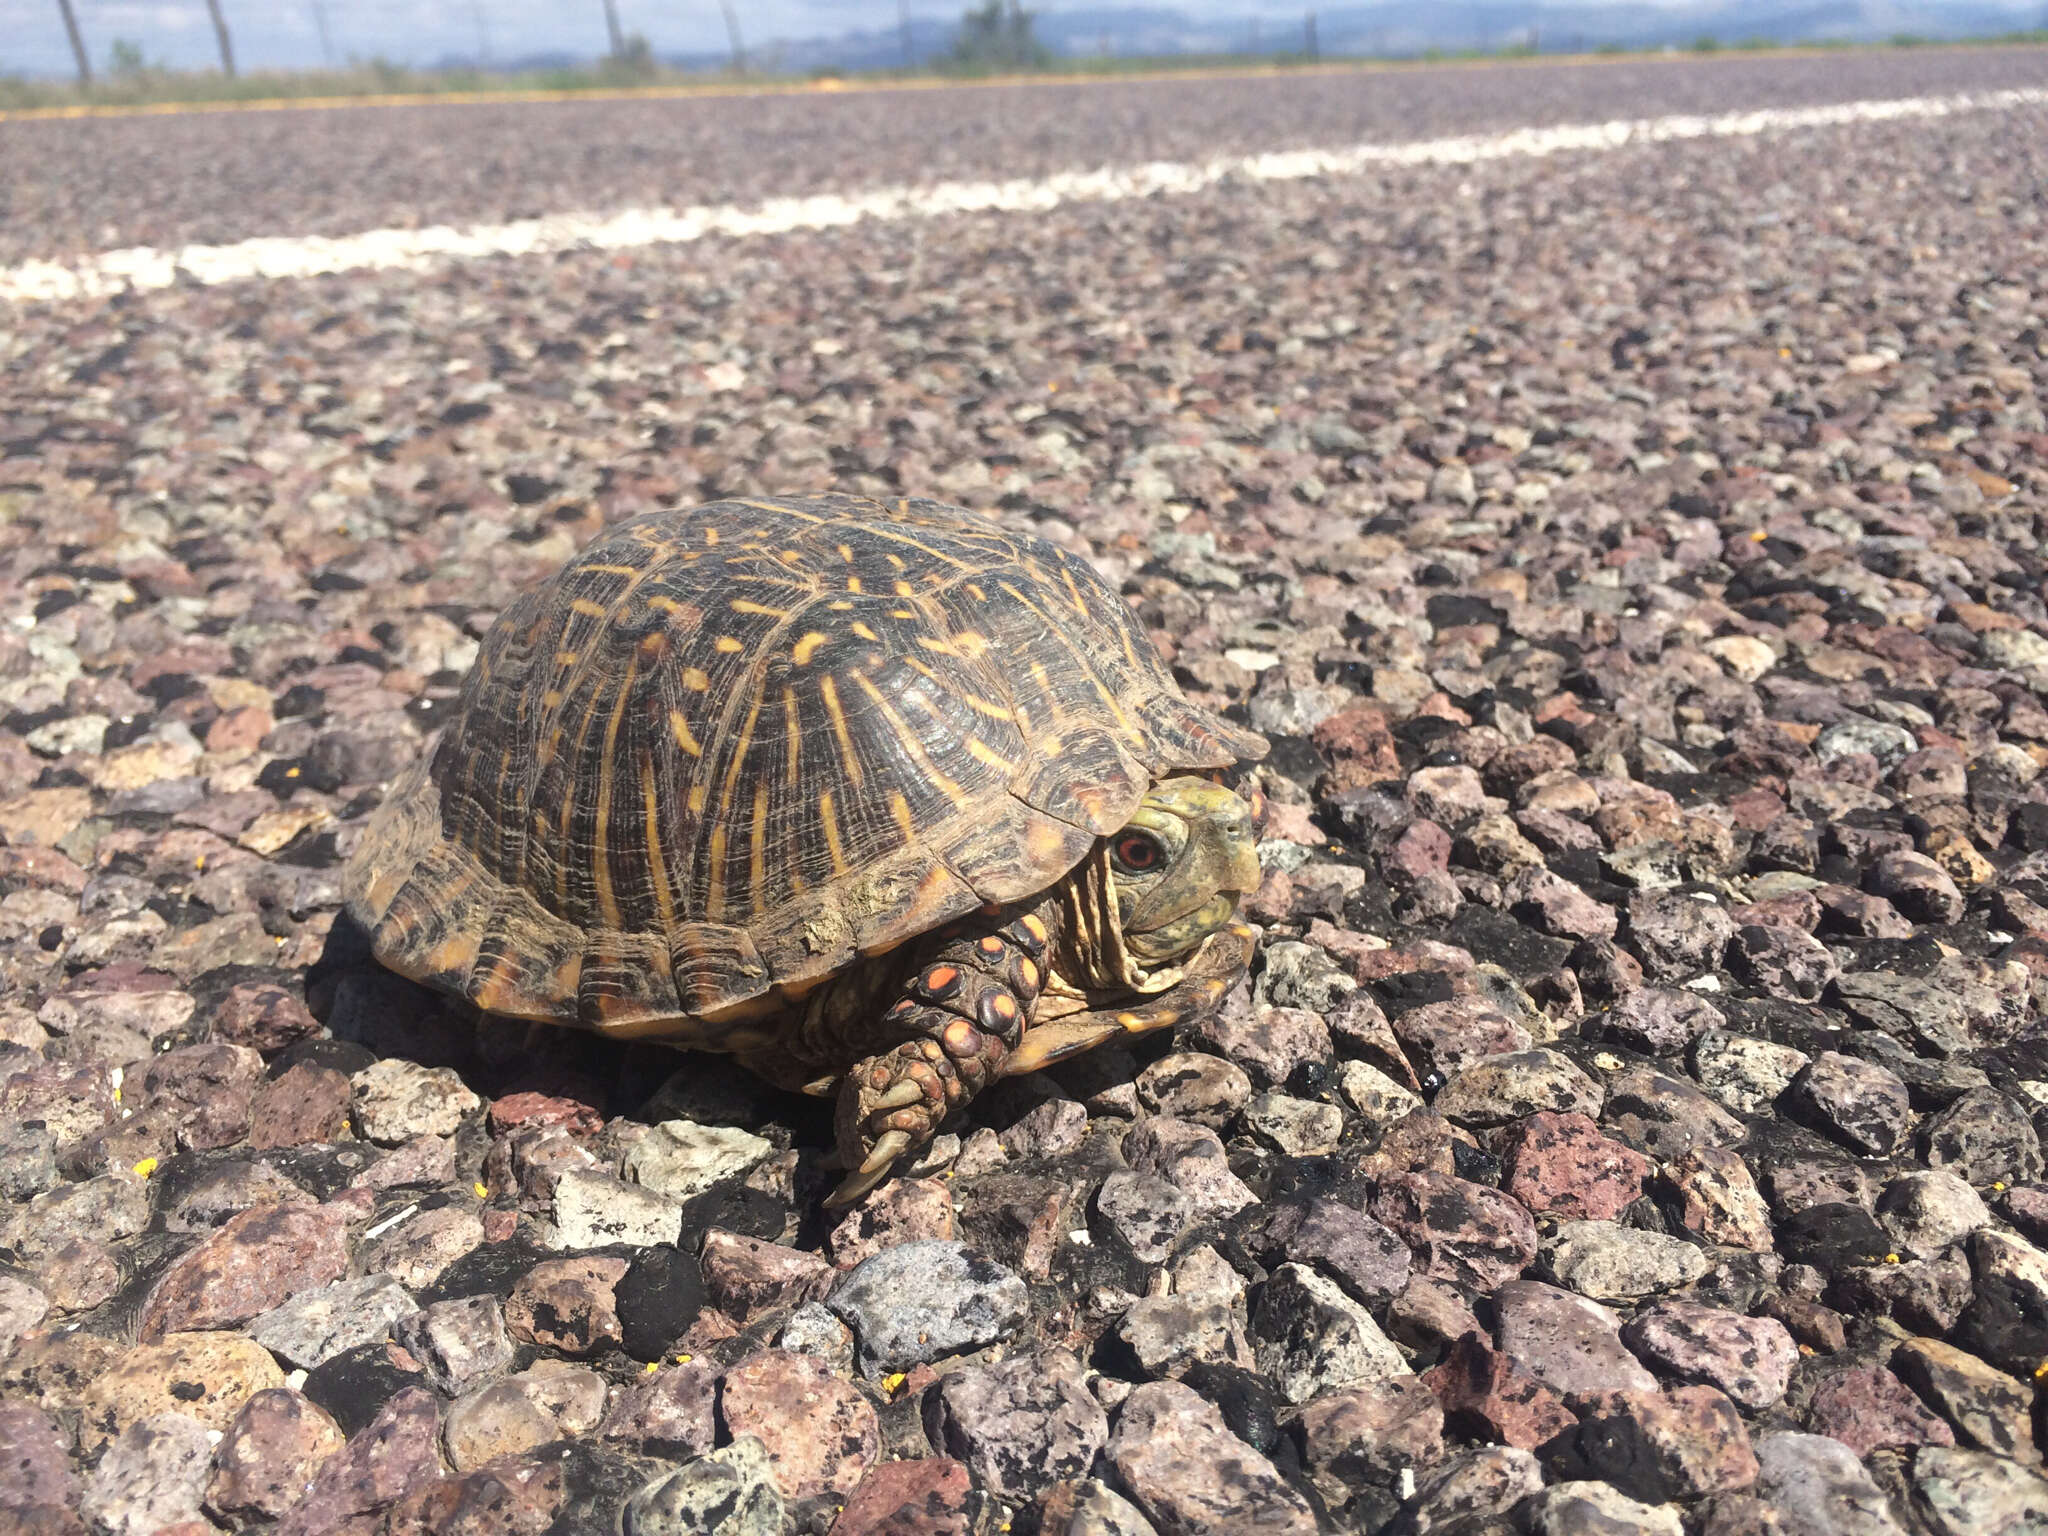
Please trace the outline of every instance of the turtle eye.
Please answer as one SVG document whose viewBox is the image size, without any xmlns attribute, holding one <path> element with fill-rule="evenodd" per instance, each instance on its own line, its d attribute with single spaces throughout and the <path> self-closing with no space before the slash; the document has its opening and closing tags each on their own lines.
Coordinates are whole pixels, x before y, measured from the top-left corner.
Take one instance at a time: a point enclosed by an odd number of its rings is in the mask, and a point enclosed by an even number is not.
<svg viewBox="0 0 2048 1536">
<path fill-rule="evenodd" d="M 1148 833 L 1127 831 L 1116 838 L 1112 846 L 1112 856 L 1117 866 L 1123 870 L 1139 873 L 1153 871 L 1164 861 L 1164 851 L 1159 842 Z"/>
</svg>

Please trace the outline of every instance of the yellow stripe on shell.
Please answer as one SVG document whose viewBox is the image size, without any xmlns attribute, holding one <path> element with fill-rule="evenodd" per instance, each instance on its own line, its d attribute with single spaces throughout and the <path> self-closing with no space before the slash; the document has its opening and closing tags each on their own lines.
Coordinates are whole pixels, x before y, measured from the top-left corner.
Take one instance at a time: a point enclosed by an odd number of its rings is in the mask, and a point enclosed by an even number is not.
<svg viewBox="0 0 2048 1536">
<path fill-rule="evenodd" d="M 637 657 L 629 661 L 607 724 L 602 748 L 593 849 L 593 879 L 596 886 L 600 912 L 607 926 L 614 928 L 621 926 L 622 917 L 611 877 L 608 837 L 615 779 L 614 764 L 618 732 L 637 672 Z"/>
<path fill-rule="evenodd" d="M 864 776 L 848 727 L 844 710 L 838 694 L 835 680 L 828 676 L 820 680 L 820 692 L 840 750 L 845 777 L 856 787 L 862 786 Z"/>
<path fill-rule="evenodd" d="M 833 793 L 828 790 L 820 794 L 818 805 L 821 823 L 834 876 L 844 876 L 848 869 L 836 816 Z"/>
<path fill-rule="evenodd" d="M 644 832 L 649 860 L 649 871 L 658 912 L 664 928 L 672 925 L 674 918 L 673 895 L 667 873 L 659 819 L 659 802 L 654 765 L 651 755 L 643 753 L 640 759 L 640 776 L 643 806 Z"/>
</svg>

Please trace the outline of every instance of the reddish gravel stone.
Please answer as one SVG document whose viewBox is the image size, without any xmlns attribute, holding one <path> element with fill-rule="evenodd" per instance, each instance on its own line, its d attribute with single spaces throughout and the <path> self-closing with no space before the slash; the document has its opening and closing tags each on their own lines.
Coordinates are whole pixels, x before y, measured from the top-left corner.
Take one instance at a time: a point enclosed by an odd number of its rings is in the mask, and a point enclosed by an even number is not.
<svg viewBox="0 0 2048 1536">
<path fill-rule="evenodd" d="M 513 1338 L 571 1355 L 588 1355 L 623 1341 L 615 1291 L 630 1266 L 625 1259 L 592 1256 L 540 1261 L 518 1279 L 505 1306 L 505 1323 Z"/>
<path fill-rule="evenodd" d="M 251 1102 L 249 1147 L 260 1150 L 332 1142 L 348 1137 L 352 1088 L 346 1075 L 331 1068 L 303 1062 L 257 1089 Z"/>
<path fill-rule="evenodd" d="M 527 1091 L 510 1094 L 492 1101 L 488 1115 L 493 1129 L 502 1132 L 519 1126 L 558 1127 L 575 1136 L 593 1135 L 605 1125 L 602 1111 L 581 1100 Z"/>
<path fill-rule="evenodd" d="M 968 1536 L 972 1528 L 969 1500 L 971 1485 L 967 1468 L 962 1463 L 942 1456 L 881 1463 L 866 1474 L 831 1527 L 832 1536 Z"/>
<path fill-rule="evenodd" d="M 1731 1400 L 1710 1386 L 1690 1386 L 1663 1392 L 1620 1391 L 1601 1394 L 1581 1407 L 1580 1449 L 1593 1471 L 1635 1497 L 1654 1503 L 1743 1489 L 1756 1481 L 1758 1465 L 1743 1423 Z"/>
<path fill-rule="evenodd" d="M 856 1388 L 814 1357 L 773 1349 L 747 1358 L 724 1376 L 719 1395 L 719 1415 L 729 1435 L 756 1434 L 766 1445 L 777 1485 L 788 1499 L 799 1500 L 826 1493 L 850 1495 L 880 1454 L 880 1424 L 873 1406 Z"/>
<path fill-rule="evenodd" d="M 1486 1441 L 1534 1451 L 1578 1424 L 1561 1397 L 1505 1353 L 1496 1352 L 1479 1333 L 1471 1333 L 1460 1339 L 1443 1362 L 1422 1375 L 1443 1408 L 1447 1428 Z"/>
<path fill-rule="evenodd" d="M 348 1271 L 348 1251 L 345 1235 L 351 1214 L 331 1207 L 263 1204 L 230 1219 L 219 1231 L 176 1260 L 152 1289 L 142 1308 L 138 1331 L 144 1342 L 155 1343 L 169 1333 L 200 1329 L 233 1327 L 275 1307 L 294 1294 L 332 1281 Z"/>
<path fill-rule="evenodd" d="M 441 1471 L 438 1453 L 439 1406 L 430 1392 L 409 1387 L 392 1397 L 373 1420 L 322 1465 L 299 1503 L 292 1507 L 276 1527 L 278 1536 L 320 1536 L 348 1530 L 363 1517 L 379 1514 L 413 1491 L 438 1480 Z"/>
<path fill-rule="evenodd" d="M 706 1296 L 714 1306 L 743 1322 L 764 1309 L 790 1301 L 818 1298 L 829 1288 L 835 1274 L 833 1266 L 819 1256 L 717 1229 L 706 1234 L 700 1260 Z"/>
<path fill-rule="evenodd" d="M 252 1396 L 232 1421 L 216 1451 L 206 1495 L 207 1507 L 217 1514 L 231 1517 L 276 1519 L 297 1504 L 320 1468 L 343 1444 L 345 1439 L 329 1415 L 298 1392 L 277 1387 Z"/>
<path fill-rule="evenodd" d="M 1828 1435 L 1848 1445 L 1860 1458 L 1882 1448 L 1908 1448 L 1924 1445 L 1951 1446 L 1956 1442 L 1951 1427 L 1933 1414 L 1894 1374 L 1880 1366 L 1846 1369 L 1830 1375 L 1813 1391 L 1806 1409 L 1806 1425 L 1816 1433 Z"/>
<path fill-rule="evenodd" d="M 1544 1112 L 1526 1117 L 1510 1128 L 1502 1162 L 1503 1190 L 1530 1210 L 1570 1220 L 1613 1220 L 1640 1195 L 1653 1166 L 1650 1160 L 1624 1144 L 1602 1135 L 1596 1123 L 1586 1115 Z"/>
<path fill-rule="evenodd" d="M 1416 1255 L 1416 1270 L 1430 1277 L 1490 1289 L 1517 1277 L 1536 1255 L 1536 1227 L 1525 1206 L 1497 1190 L 1441 1173 L 1411 1172 L 1380 1180 L 1369 1214 L 1405 1240 Z"/>
<path fill-rule="evenodd" d="M 215 1039 L 269 1053 L 321 1033 L 321 1025 L 298 998 L 282 987 L 266 983 L 245 983 L 230 990 L 213 1012 L 209 1028 Z"/>
<path fill-rule="evenodd" d="M 638 1455 L 682 1462 L 710 1451 L 715 1443 L 716 1427 L 714 1418 L 717 1372 L 702 1362 L 694 1362 L 662 1369 L 620 1388 L 597 1431 L 598 1438 Z"/>
</svg>

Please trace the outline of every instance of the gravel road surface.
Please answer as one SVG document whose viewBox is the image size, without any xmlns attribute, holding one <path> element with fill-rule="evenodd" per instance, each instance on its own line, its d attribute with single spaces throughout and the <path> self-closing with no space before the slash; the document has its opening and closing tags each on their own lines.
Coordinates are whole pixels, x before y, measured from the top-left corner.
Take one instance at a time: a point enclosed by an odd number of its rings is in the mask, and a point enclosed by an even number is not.
<svg viewBox="0 0 2048 1536">
<path fill-rule="evenodd" d="M 576 210 L 753 202 L 772 197 L 949 180 L 1043 176 L 1052 172 L 1257 150 L 1334 147 L 1607 119 L 2048 85 L 2048 48 L 1866 52 L 1791 58 L 1660 59 L 1336 72 L 1288 77 L 678 99 L 356 109 L 0 122 L 0 263 L 139 245 L 218 244 L 265 234 L 333 235 L 427 223 L 492 223 Z"/>
<path fill-rule="evenodd" d="M 600 1532 L 751 1533 L 1648 1532 L 1666 1536 L 2004 1536 L 2048 1523 L 2033 1412 L 2048 1341 L 2048 416 L 2048 111 L 2022 110 L 1208 190 L 1195 196 L 21 306 L 0 317 L 0 1457 L 0 1528 L 42 1531 Z M 368 964 L 338 912 L 337 872 L 387 781 L 422 749 L 496 611 L 609 522 L 659 505 L 820 486 L 961 501 L 1086 552 L 1130 596 L 1189 690 L 1274 739 L 1258 965 L 1216 1025 L 1004 1085 L 921 1165 L 842 1218 L 821 1211 L 830 1115 L 703 1059 L 472 1020 Z M 795 190 L 1540 122 L 2042 83 L 2048 54 L 2004 50 L 1387 75 L 1216 85 L 0 125 L 13 255 Z"/>
</svg>

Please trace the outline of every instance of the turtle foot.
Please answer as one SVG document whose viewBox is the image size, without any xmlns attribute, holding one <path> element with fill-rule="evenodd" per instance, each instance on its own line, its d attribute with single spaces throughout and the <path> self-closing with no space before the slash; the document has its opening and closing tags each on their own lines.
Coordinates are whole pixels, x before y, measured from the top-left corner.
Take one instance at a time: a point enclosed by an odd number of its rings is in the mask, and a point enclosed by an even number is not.
<svg viewBox="0 0 2048 1536">
<path fill-rule="evenodd" d="M 857 1065 L 841 1083 L 837 1116 L 838 1151 L 849 1172 L 825 1203 L 835 1207 L 852 1204 L 885 1180 L 900 1162 L 929 1143 L 943 1119 L 995 1078 L 1009 1046 L 1001 1037 L 978 1030 L 957 1018 L 947 1018 L 934 1036 L 910 1040 Z"/>
</svg>

